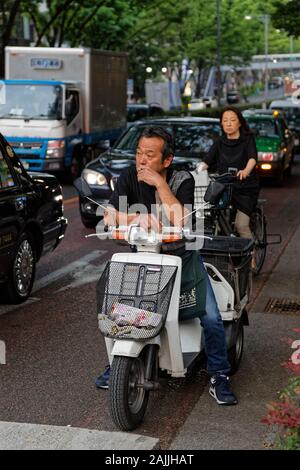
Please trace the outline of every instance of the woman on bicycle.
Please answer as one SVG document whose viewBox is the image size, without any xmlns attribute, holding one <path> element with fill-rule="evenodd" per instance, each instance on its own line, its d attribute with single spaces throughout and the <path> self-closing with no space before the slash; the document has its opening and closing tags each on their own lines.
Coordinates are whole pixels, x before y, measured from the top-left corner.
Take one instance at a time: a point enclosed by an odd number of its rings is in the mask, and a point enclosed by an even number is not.
<svg viewBox="0 0 300 470">
<path fill-rule="evenodd" d="M 222 135 L 212 146 L 197 169 L 202 170 L 210 169 L 220 174 L 225 173 L 234 168 L 237 170 L 237 179 L 233 182 L 232 203 L 237 211 L 235 221 L 235 227 L 240 236 L 245 238 L 254 239 L 250 227 L 250 217 L 256 206 L 259 192 L 259 183 L 255 170 L 257 159 L 257 151 L 254 136 L 249 128 L 247 123 L 240 110 L 232 106 L 228 106 L 221 111 L 220 122 L 222 130 Z"/>
</svg>

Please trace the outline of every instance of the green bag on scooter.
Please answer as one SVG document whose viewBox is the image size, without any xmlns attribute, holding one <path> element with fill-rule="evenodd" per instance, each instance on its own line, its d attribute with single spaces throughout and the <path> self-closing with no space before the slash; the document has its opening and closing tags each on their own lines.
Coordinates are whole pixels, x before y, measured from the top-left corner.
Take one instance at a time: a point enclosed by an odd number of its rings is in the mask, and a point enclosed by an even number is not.
<svg viewBox="0 0 300 470">
<path fill-rule="evenodd" d="M 200 317 L 205 314 L 206 296 L 206 272 L 201 267 L 199 259 L 199 253 L 196 251 L 186 251 L 180 256 L 182 259 L 182 267 L 181 284 L 179 308 L 179 321 Z"/>
</svg>

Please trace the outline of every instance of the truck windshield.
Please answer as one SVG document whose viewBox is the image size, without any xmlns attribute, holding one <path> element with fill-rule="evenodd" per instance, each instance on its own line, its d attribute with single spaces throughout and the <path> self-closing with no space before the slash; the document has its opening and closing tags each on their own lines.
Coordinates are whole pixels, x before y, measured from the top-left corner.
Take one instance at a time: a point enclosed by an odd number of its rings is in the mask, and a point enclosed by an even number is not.
<svg viewBox="0 0 300 470">
<path fill-rule="evenodd" d="M 62 119 L 62 87 L 58 85 L 21 84 L 7 84 L 6 82 L 4 92 L 4 97 L 0 102 L 0 118 L 11 119 L 32 119 L 45 120 Z"/>
</svg>

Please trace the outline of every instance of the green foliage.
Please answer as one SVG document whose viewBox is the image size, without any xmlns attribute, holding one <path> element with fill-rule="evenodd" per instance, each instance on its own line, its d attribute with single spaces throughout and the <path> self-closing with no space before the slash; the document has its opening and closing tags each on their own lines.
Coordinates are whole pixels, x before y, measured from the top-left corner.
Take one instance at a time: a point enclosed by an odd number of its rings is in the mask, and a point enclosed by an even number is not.
<svg viewBox="0 0 300 470">
<path fill-rule="evenodd" d="M 274 23 L 275 27 L 284 29 L 290 36 L 299 37 L 300 35 L 299 9 L 299 1 L 297 0 L 283 1 L 282 0 L 274 2 L 275 10 L 272 16 L 272 19 Z"/>
<path fill-rule="evenodd" d="M 203 0 L 129 0 L 7 0 L 0 9 L 0 25 L 3 31 L 2 38 L 2 49 L 12 35 L 12 28 L 8 26 L 9 11 L 16 11 L 28 16 L 34 25 L 36 37 L 36 46 L 59 46 L 67 44 L 73 47 L 81 46 L 124 51 L 129 53 L 129 75 L 135 79 L 135 84 L 141 88 L 146 78 L 161 77 L 161 66 L 167 66 L 180 74 L 180 66 L 184 58 L 188 59 L 192 68 L 200 74 L 201 70 L 216 64 L 217 55 L 216 34 L 216 2 Z M 264 54 L 264 24 L 259 18 L 264 14 L 270 14 L 276 28 L 284 28 L 287 32 L 277 32 L 270 23 L 269 36 L 269 53 L 288 52 L 290 47 L 288 34 L 298 35 L 298 12 L 294 14 L 297 1 L 261 0 L 220 0 L 221 35 L 220 50 L 221 63 L 235 66 L 249 63 L 253 54 Z M 153 71 L 148 77 L 145 70 L 150 65 Z M 252 15 L 252 21 L 245 20 L 245 15 Z M 295 42 L 295 48 L 300 47 L 300 42 Z"/>
<path fill-rule="evenodd" d="M 263 417 L 262 422 L 269 425 L 275 425 L 279 426 L 279 432 L 278 437 L 274 445 L 275 448 L 282 450 L 300 450 L 300 364 L 291 359 L 282 365 L 294 375 L 289 379 L 288 384 L 283 391 L 278 394 L 278 401 L 269 404 L 267 416 Z M 293 330 L 300 333 L 300 328 L 297 328 Z"/>
</svg>

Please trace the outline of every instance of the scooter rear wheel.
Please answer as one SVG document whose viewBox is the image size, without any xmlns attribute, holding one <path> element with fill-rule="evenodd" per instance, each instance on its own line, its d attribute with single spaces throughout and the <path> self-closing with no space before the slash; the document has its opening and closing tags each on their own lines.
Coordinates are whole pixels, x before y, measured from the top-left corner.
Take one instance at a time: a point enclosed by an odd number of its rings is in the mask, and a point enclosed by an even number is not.
<svg viewBox="0 0 300 470">
<path fill-rule="evenodd" d="M 145 364 L 141 357 L 138 358 L 115 356 L 113 360 L 112 369 L 109 386 L 109 399 L 111 415 L 115 424 L 122 430 L 127 431 L 135 429 L 143 420 L 146 409 L 148 404 L 149 392 L 145 390 L 142 386 L 145 380 Z"/>
</svg>

